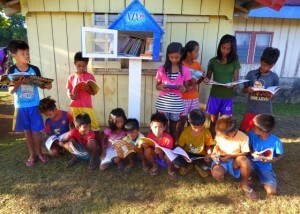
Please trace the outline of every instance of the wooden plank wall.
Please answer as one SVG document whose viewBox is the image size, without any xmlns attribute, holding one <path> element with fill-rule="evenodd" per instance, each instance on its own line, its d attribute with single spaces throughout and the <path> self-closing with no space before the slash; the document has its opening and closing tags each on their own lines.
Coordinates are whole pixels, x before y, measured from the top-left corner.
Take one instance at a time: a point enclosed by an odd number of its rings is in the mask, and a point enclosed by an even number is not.
<svg viewBox="0 0 300 214">
<path fill-rule="evenodd" d="M 60 109 L 69 110 L 69 98 L 67 98 L 65 87 L 68 76 L 76 70 L 73 61 L 74 52 L 81 50 L 80 26 L 92 26 L 93 22 L 92 13 L 99 12 L 105 13 L 110 12 L 120 13 L 132 1 L 118 0 L 47 0 L 42 1 L 30 0 L 22 0 L 22 4 L 24 9 L 23 14 L 26 12 L 29 42 L 31 49 L 32 63 L 40 67 L 43 75 L 55 79 L 52 90 L 42 92 L 42 97 L 50 95 L 54 97 Z M 193 0 L 192 3 L 197 7 L 191 7 L 188 0 L 182 0 L 178 1 L 179 6 L 171 4 L 171 0 L 145 0 L 141 1 L 150 12 L 161 14 L 183 14 L 202 15 L 207 14 L 210 10 L 209 22 L 167 22 L 164 38 L 164 45 L 174 41 L 178 41 L 184 44 L 188 41 L 193 39 L 199 42 L 200 46 L 200 51 L 199 60 L 202 64 L 205 70 L 207 66 L 208 60 L 215 55 L 218 42 L 221 36 L 225 33 L 231 33 L 232 25 L 232 20 L 228 18 L 232 12 L 233 8 L 222 7 L 223 13 L 229 16 L 218 16 L 221 6 L 224 0 Z M 100 91 L 93 99 L 94 108 L 101 126 L 107 125 L 107 122 L 110 111 L 114 108 L 121 107 L 128 113 L 128 75 L 126 72 L 115 74 L 99 74 L 95 75 L 97 81 L 101 87 Z M 157 98 L 157 92 L 155 89 L 155 73 L 142 75 L 141 125 L 142 126 L 148 126 L 150 119 L 150 115 L 155 112 L 155 102 Z M 206 86 L 200 86 L 200 99 L 202 103 L 206 103 L 210 87 Z M 210 1 L 212 8 L 209 10 Z M 233 0 L 227 2 L 235 2 Z"/>
<path fill-rule="evenodd" d="M 280 51 L 280 57 L 278 61 L 272 70 L 277 73 L 281 77 L 291 77 L 300 78 L 300 44 L 297 40 L 300 33 L 300 20 L 285 19 L 263 18 L 250 18 L 246 19 L 242 17 L 234 17 L 233 22 L 234 20 L 234 31 L 259 31 L 272 32 L 273 36 L 272 47 L 277 47 Z M 240 71 L 240 76 L 245 76 L 248 71 L 258 68 L 260 64 L 242 64 L 242 67 Z"/>
</svg>

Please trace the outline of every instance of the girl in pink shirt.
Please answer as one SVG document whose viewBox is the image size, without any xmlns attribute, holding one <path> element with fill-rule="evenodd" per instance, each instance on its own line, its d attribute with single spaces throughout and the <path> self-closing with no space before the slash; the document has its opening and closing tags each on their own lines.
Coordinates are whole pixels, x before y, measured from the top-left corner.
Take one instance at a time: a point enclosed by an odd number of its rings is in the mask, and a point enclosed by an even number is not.
<svg viewBox="0 0 300 214">
<path fill-rule="evenodd" d="M 177 123 L 180 119 L 180 115 L 183 111 L 183 105 L 182 94 L 186 89 L 187 81 L 191 79 L 189 68 L 182 65 L 181 59 L 182 45 L 176 42 L 173 42 L 168 45 L 166 53 L 166 60 L 164 65 L 159 67 L 156 77 L 157 80 L 156 89 L 159 90 L 159 96 L 156 103 L 156 110 L 161 113 L 165 114 L 165 115 L 168 120 L 168 124 L 169 132 L 175 141 L 177 140 L 177 129 L 176 131 Z"/>
</svg>

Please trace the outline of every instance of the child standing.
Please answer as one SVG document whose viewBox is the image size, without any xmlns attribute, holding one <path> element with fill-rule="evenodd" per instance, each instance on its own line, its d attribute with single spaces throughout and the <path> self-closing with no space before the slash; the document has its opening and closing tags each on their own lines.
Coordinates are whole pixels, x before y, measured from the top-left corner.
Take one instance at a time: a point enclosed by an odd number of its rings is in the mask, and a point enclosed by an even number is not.
<svg viewBox="0 0 300 214">
<path fill-rule="evenodd" d="M 178 144 L 181 147 L 188 153 L 189 157 L 205 157 L 205 159 L 194 160 L 192 165 L 187 162 L 180 156 L 174 160 L 174 164 L 180 167 L 179 172 L 181 175 L 185 175 L 192 169 L 194 164 L 196 169 L 201 177 L 207 177 L 210 173 L 203 169 L 206 164 L 206 160 L 208 161 L 213 148 L 213 142 L 210 130 L 204 127 L 204 123 L 206 118 L 204 113 L 200 110 L 192 110 L 188 115 L 188 121 L 191 125 L 184 129 L 179 139 Z"/>
<path fill-rule="evenodd" d="M 134 145 L 135 151 L 138 155 L 142 162 L 142 168 L 144 172 L 145 172 L 149 171 L 147 169 L 146 161 L 144 156 L 141 138 L 145 136 L 140 132 L 140 130 L 139 123 L 137 119 L 129 118 L 125 124 L 124 129 L 125 130 L 127 135 L 122 139 L 128 142 L 129 142 Z M 132 168 L 134 164 L 133 161 L 133 153 L 132 153 L 128 155 L 129 163 L 130 164 L 125 167 L 128 169 Z"/>
<path fill-rule="evenodd" d="M 186 91 L 182 93 L 183 102 L 184 108 L 184 110 L 181 115 L 179 124 L 178 133 L 178 139 L 183 130 L 186 123 L 188 113 L 192 111 L 192 110 L 199 109 L 199 97 L 198 88 L 197 86 L 202 82 L 204 78 L 200 77 L 199 79 L 195 79 L 193 78 L 188 82 L 188 86 Z M 199 62 L 196 61 L 199 55 L 199 43 L 195 41 L 192 40 L 187 43 L 184 48 L 182 56 L 182 64 L 192 70 L 201 71 L 202 67 Z"/>
<path fill-rule="evenodd" d="M 271 149 L 273 153 L 273 158 L 270 160 L 262 158 L 262 161 L 253 161 L 252 157 L 250 157 L 251 162 L 253 170 L 256 171 L 268 195 L 272 195 L 276 194 L 276 190 L 277 184 L 276 178 L 272 168 L 272 163 L 276 162 L 282 158 L 284 153 L 282 143 L 278 137 L 271 133 L 275 125 L 275 119 L 272 115 L 262 114 L 258 114 L 253 118 L 254 124 L 254 130 L 249 132 L 249 144 L 251 152 L 252 153 L 256 152 L 260 152 L 266 149 Z"/>
<path fill-rule="evenodd" d="M 101 159 L 100 170 L 101 171 L 103 171 L 107 169 L 112 161 L 112 160 L 116 163 L 117 163 L 119 169 L 123 169 L 124 167 L 122 159 L 117 157 L 117 153 L 115 148 L 113 145 L 114 141 L 121 140 L 126 136 L 126 132 L 124 130 L 124 124 L 126 123 L 127 119 L 127 118 L 123 109 L 121 108 L 116 108 L 111 111 L 109 117 L 109 128 L 105 129 L 104 131 L 104 135 L 103 137 L 101 147 L 102 145 L 102 153 L 100 159 Z"/>
<path fill-rule="evenodd" d="M 89 87 L 85 87 L 78 90 L 74 91 L 75 86 L 80 82 L 85 82 L 89 80 L 96 81 L 94 76 L 91 73 L 87 72 L 87 66 L 90 58 L 83 58 L 81 52 L 77 52 L 74 57 L 74 63 L 77 69 L 76 73 L 72 74 L 68 77 L 67 85 L 66 87 L 68 96 L 71 100 L 70 106 L 73 114 L 74 119 L 79 113 L 86 113 L 90 116 L 92 123 L 91 125 L 92 129 L 95 133 L 96 139 L 100 145 L 101 139 L 100 132 L 98 122 L 92 104 L 92 99 L 91 95 L 94 95 L 94 93 Z"/>
<path fill-rule="evenodd" d="M 151 116 L 151 120 L 150 127 L 152 132 L 146 136 L 156 142 L 159 146 L 169 149 L 173 149 L 174 147 L 174 142 L 172 138 L 169 134 L 165 132 L 167 125 L 168 120 L 164 114 L 160 113 L 156 113 Z M 174 170 L 174 166 L 173 164 L 160 148 L 156 148 L 148 145 L 145 144 L 147 143 L 143 143 L 145 158 L 151 163 L 152 167 L 150 171 L 150 175 L 154 176 L 158 175 L 159 170 L 157 161 L 160 162 L 162 161 L 167 163 L 167 169 L 169 176 L 170 179 L 176 179 L 177 177 L 176 173 Z"/>
<path fill-rule="evenodd" d="M 88 152 L 87 155 L 83 156 L 77 156 L 72 154 L 72 159 L 65 164 L 67 168 L 72 166 L 80 160 L 89 160 L 89 170 L 94 170 L 98 167 L 97 162 L 98 162 L 96 157 L 98 152 L 98 145 L 95 139 L 95 133 L 92 131 L 91 126 L 91 120 L 88 114 L 86 113 L 81 113 L 76 116 L 75 121 L 76 128 L 69 131 L 67 135 L 59 142 L 61 146 L 69 150 L 69 147 L 70 143 L 76 147 L 78 151 L 83 152 L 83 151 Z"/>
<path fill-rule="evenodd" d="M 261 57 L 260 62 L 260 67 L 255 70 L 249 71 L 246 76 L 245 79 L 249 80 L 249 82 L 244 83 L 243 93 L 248 94 L 247 109 L 240 127 L 240 130 L 247 132 L 251 130 L 254 126 L 253 122 L 253 118 L 258 114 L 272 114 L 272 94 L 268 92 L 261 92 L 257 91 L 257 92 L 253 91 L 252 87 L 256 87 L 267 88 L 271 86 L 279 86 L 279 79 L 277 74 L 271 71 L 272 68 L 276 63 L 280 55 L 280 51 L 276 48 L 268 47 L 264 51 Z"/>
<path fill-rule="evenodd" d="M 236 44 L 236 37 L 227 34 L 222 37 L 219 43 L 217 51 L 217 56 L 210 60 L 208 66 L 207 75 L 203 82 L 208 83 L 213 74 L 213 80 L 220 83 L 226 83 L 238 80 L 239 74 L 240 64 L 238 60 Z M 214 138 L 215 135 L 215 124 L 220 114 L 223 115 L 232 115 L 233 101 L 233 86 L 228 87 L 217 85 L 212 85 L 206 109 L 207 113 L 210 114 L 211 119 L 210 130 Z"/>
<path fill-rule="evenodd" d="M 56 101 L 50 97 L 48 97 L 41 100 L 40 99 L 39 108 L 40 113 L 44 115 L 47 118 L 45 122 L 45 130 L 46 135 L 51 136 L 56 135 L 57 137 L 68 132 L 71 129 L 75 128 L 74 122 L 72 114 L 66 111 L 61 110 L 57 109 L 56 105 Z M 47 149 L 49 150 L 49 154 L 52 156 L 60 156 L 62 151 L 57 140 L 50 145 L 46 145 Z"/>
<path fill-rule="evenodd" d="M 165 64 L 159 68 L 156 77 L 157 82 L 156 89 L 159 90 L 159 95 L 156 103 L 156 107 L 157 111 L 163 113 L 166 117 L 169 123 L 167 127 L 169 128 L 169 132 L 175 142 L 177 139 L 177 123 L 180 119 L 180 115 L 183 111 L 183 105 L 182 94 L 186 89 L 187 81 L 191 79 L 190 72 L 188 68 L 182 65 L 181 59 L 182 45 L 176 42 L 172 42 L 167 47 Z"/>
<path fill-rule="evenodd" d="M 18 80 L 13 82 L 14 85 L 9 88 L 10 93 L 14 93 L 14 104 L 15 110 L 14 131 L 24 131 L 26 143 L 29 150 L 29 157 L 26 162 L 26 166 L 31 167 L 36 164 L 36 158 L 38 158 L 41 162 L 46 163 L 49 161 L 48 157 L 42 153 L 41 148 L 41 132 L 44 128 L 43 120 L 41 116 L 38 111 L 39 99 L 38 87 L 34 85 L 28 85 L 25 78 L 21 78 Z M 41 75 L 39 68 L 30 64 L 29 46 L 26 42 L 19 40 L 14 40 L 9 43 L 9 49 L 13 58 L 16 60 L 16 64 L 9 69 L 8 74 L 16 74 L 20 72 L 26 72 L 30 75 L 42 76 Z M 49 85 L 45 87 L 49 90 L 53 86 Z"/>
<path fill-rule="evenodd" d="M 228 116 L 223 116 L 218 119 L 216 126 L 216 132 L 217 134 L 215 139 L 217 143 L 213 151 L 212 155 L 218 155 L 220 156 L 218 161 L 213 159 L 212 165 L 211 169 L 212 175 L 217 181 L 222 181 L 226 172 L 237 178 L 241 177 L 241 188 L 244 192 L 246 196 L 251 199 L 256 199 L 256 195 L 253 189 L 249 186 L 248 181 L 251 169 L 251 165 L 249 160 L 246 156 L 250 151 L 248 141 L 248 136 L 242 132 L 237 129 L 237 122 L 232 117 Z"/>
</svg>

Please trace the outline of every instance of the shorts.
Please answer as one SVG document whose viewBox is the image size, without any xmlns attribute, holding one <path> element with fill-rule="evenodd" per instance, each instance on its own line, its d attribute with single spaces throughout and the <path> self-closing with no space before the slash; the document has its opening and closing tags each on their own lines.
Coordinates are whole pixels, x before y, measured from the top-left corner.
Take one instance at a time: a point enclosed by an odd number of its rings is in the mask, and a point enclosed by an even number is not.
<svg viewBox="0 0 300 214">
<path fill-rule="evenodd" d="M 175 122 L 179 121 L 181 114 L 179 113 L 173 113 L 159 112 L 165 115 L 167 119 L 172 121 Z"/>
<path fill-rule="evenodd" d="M 194 110 L 199 109 L 199 99 L 197 98 L 195 99 L 183 99 L 183 105 L 184 109 L 181 115 L 182 116 L 187 116 L 190 112 Z"/>
<path fill-rule="evenodd" d="M 93 131 L 100 131 L 99 126 L 94 109 L 92 108 L 76 107 L 71 107 L 71 109 L 73 113 L 74 121 L 77 115 L 82 113 L 86 113 L 90 116 L 91 122 L 91 127 Z"/>
<path fill-rule="evenodd" d="M 75 155 L 78 159 L 83 160 L 90 160 L 91 157 L 90 153 L 88 153 L 84 156 Z M 85 151 L 83 146 L 79 143 L 77 143 L 78 149 L 77 147 L 78 151 L 83 152 Z"/>
<path fill-rule="evenodd" d="M 250 113 L 246 113 L 244 116 L 239 129 L 244 132 L 248 132 L 252 130 L 254 128 L 254 124 L 253 119 L 256 115 L 257 114 Z"/>
<path fill-rule="evenodd" d="M 235 178 L 239 178 L 240 176 L 240 169 L 234 169 L 233 166 L 233 160 L 235 159 L 231 159 L 226 162 L 222 162 L 221 159 L 218 165 L 222 166 L 224 169 L 226 174 L 226 172 L 227 172 Z M 215 161 L 212 161 L 211 168 L 212 170 L 214 166 L 217 165 Z"/>
<path fill-rule="evenodd" d="M 233 98 L 218 98 L 210 96 L 207 103 L 206 112 L 211 115 L 219 115 L 220 112 L 223 115 L 232 115 L 233 113 L 232 109 L 233 105 Z"/>
<path fill-rule="evenodd" d="M 257 167 L 257 166 L 252 160 L 251 162 L 251 168 L 252 172 L 255 171 L 258 175 L 262 184 L 265 184 L 276 188 L 277 187 L 277 183 L 275 174 L 274 174 L 273 170 L 268 170 L 261 168 Z"/>
<path fill-rule="evenodd" d="M 33 132 L 37 132 L 41 131 L 45 128 L 42 116 L 40 114 L 38 108 L 38 106 L 33 106 L 35 107 L 19 108 L 15 109 L 14 116 L 15 114 L 15 117 L 13 123 L 13 130 L 16 131 L 21 131 L 30 130 Z"/>
</svg>

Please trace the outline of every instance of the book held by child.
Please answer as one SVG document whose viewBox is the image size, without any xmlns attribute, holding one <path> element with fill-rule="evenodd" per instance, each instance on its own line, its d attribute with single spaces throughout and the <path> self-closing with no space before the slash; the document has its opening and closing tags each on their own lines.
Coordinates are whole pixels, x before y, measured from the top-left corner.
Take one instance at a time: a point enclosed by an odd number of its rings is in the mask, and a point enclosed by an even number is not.
<svg viewBox="0 0 300 214">
<path fill-rule="evenodd" d="M 149 138 L 143 137 L 145 138 L 141 138 L 141 139 L 143 143 L 147 143 L 149 146 L 159 148 L 165 153 L 170 160 L 171 161 L 172 161 L 178 157 L 178 156 L 182 156 L 187 162 L 191 163 L 192 161 L 188 154 L 180 147 L 177 147 L 173 149 L 174 150 L 169 149 L 159 146 L 156 142 Z"/>
<path fill-rule="evenodd" d="M 54 80 L 49 78 L 41 77 L 34 75 L 30 75 L 29 73 L 25 72 L 19 72 L 17 73 L 9 74 L 7 75 L 9 80 L 12 81 L 17 81 L 21 78 L 25 78 L 27 81 L 23 84 L 33 85 L 37 85 L 39 87 L 44 87 L 48 85 L 51 85 Z"/>
<path fill-rule="evenodd" d="M 225 83 L 221 83 L 211 80 L 207 83 L 205 84 L 210 85 L 215 85 L 228 86 L 237 85 L 248 81 L 250 80 L 239 80 L 231 82 Z"/>
<path fill-rule="evenodd" d="M 257 152 L 257 151 L 251 154 L 253 157 L 253 159 L 251 160 L 256 161 L 271 160 L 273 159 L 273 153 L 272 149 L 268 149 L 270 148 L 263 150 L 264 151 Z"/>
<path fill-rule="evenodd" d="M 96 82 L 92 80 L 87 80 L 89 81 L 84 82 L 86 81 L 82 81 L 78 83 L 77 83 L 73 89 L 73 91 L 74 93 L 78 91 L 79 90 L 81 90 L 86 87 L 90 87 L 89 88 L 92 93 L 93 94 L 97 94 L 100 89 L 100 87 Z"/>
<path fill-rule="evenodd" d="M 252 87 L 252 90 L 255 91 L 266 92 L 270 92 L 271 94 L 275 94 L 278 90 L 284 88 L 280 86 L 271 86 L 267 88 Z"/>
</svg>

